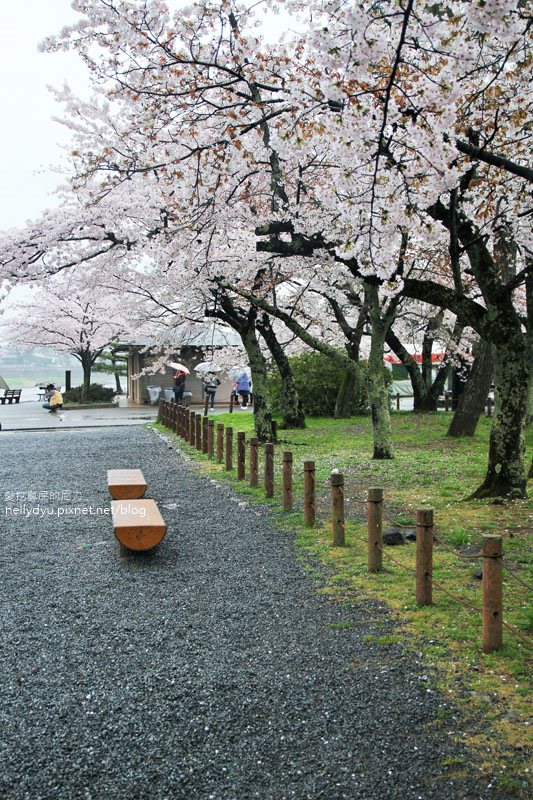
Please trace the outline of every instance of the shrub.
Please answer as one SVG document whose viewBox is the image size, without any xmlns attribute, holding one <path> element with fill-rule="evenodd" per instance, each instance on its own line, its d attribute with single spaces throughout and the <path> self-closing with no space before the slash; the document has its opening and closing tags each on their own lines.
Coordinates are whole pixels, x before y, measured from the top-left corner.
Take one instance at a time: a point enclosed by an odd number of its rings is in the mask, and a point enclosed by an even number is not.
<svg viewBox="0 0 533 800">
<path fill-rule="evenodd" d="M 339 366 L 330 358 L 320 353 L 312 351 L 300 355 L 288 357 L 297 389 L 304 409 L 304 413 L 308 416 L 333 416 L 338 392 L 345 375 L 345 370 Z M 349 409 L 351 414 L 369 413 L 369 409 L 367 396 L 364 384 L 365 365 L 360 363 L 361 371 L 361 376 L 356 385 L 353 395 L 350 400 Z M 278 370 L 274 367 L 269 374 L 269 388 L 271 392 L 272 405 L 275 413 L 280 413 L 282 405 L 282 383 Z"/>
<path fill-rule="evenodd" d="M 111 388 L 107 388 L 99 384 L 92 383 L 89 388 L 89 393 L 85 402 L 111 402 L 115 394 L 115 390 Z M 77 386 L 63 393 L 64 402 L 78 403 L 81 402 L 82 386 Z"/>
</svg>

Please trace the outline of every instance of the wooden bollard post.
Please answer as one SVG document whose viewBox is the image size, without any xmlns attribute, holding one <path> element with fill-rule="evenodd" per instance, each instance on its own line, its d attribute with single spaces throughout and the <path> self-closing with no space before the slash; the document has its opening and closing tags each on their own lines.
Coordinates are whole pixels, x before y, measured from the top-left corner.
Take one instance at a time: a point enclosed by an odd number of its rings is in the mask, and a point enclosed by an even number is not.
<svg viewBox="0 0 533 800">
<path fill-rule="evenodd" d="M 221 464 L 223 460 L 224 452 L 224 426 L 222 423 L 218 423 L 217 426 L 217 463 Z"/>
<path fill-rule="evenodd" d="M 445 395 L 445 411 L 448 412 L 449 410 L 449 394 L 446 390 Z"/>
<path fill-rule="evenodd" d="M 292 452 L 284 451 L 283 456 L 282 478 L 283 508 L 286 511 L 291 511 L 293 507 L 293 457 Z"/>
<path fill-rule="evenodd" d="M 399 412 L 400 408 L 400 394 L 401 393 L 397 392 L 396 397 L 396 408 Z"/>
<path fill-rule="evenodd" d="M 230 395 L 229 412 L 230 414 L 233 413 L 234 399 L 233 391 Z"/>
<path fill-rule="evenodd" d="M 487 416 L 490 417 L 492 416 L 492 408 L 493 402 L 491 397 L 489 396 L 487 399 Z"/>
<path fill-rule="evenodd" d="M 158 407 L 158 412 L 156 421 L 160 422 L 161 423 L 163 419 L 163 402 L 165 401 L 159 400 Z"/>
<path fill-rule="evenodd" d="M 245 480 L 245 432 L 238 432 L 237 437 L 237 480 Z"/>
<path fill-rule="evenodd" d="M 433 509 L 418 509 L 416 513 L 416 602 L 420 605 L 432 605 L 432 567 L 433 545 Z"/>
<path fill-rule="evenodd" d="M 208 458 L 213 460 L 214 456 L 214 433 L 215 421 L 211 419 L 208 422 Z"/>
<path fill-rule="evenodd" d="M 204 416 L 202 420 L 202 453 L 208 455 L 208 417 Z"/>
<path fill-rule="evenodd" d="M 196 412 L 195 418 L 196 434 L 195 438 L 196 442 L 196 449 L 201 452 L 202 448 L 202 415 Z"/>
<path fill-rule="evenodd" d="M 207 417 L 209 412 L 209 406 L 210 398 L 209 394 L 206 394 L 205 398 L 204 407 L 204 417 Z"/>
<path fill-rule="evenodd" d="M 274 444 L 269 442 L 265 444 L 264 450 L 265 454 L 264 477 L 264 486 L 265 496 L 269 498 L 274 497 Z"/>
<path fill-rule="evenodd" d="M 229 471 L 233 468 L 233 427 L 227 427 L 225 433 L 225 469 Z"/>
<path fill-rule="evenodd" d="M 315 461 L 304 461 L 304 518 L 306 526 L 312 527 L 315 523 L 316 506 L 315 497 Z"/>
<path fill-rule="evenodd" d="M 483 652 L 488 653 L 502 649 L 502 642 L 503 591 L 502 586 L 502 537 L 498 535 L 485 535 L 483 541 Z"/>
<path fill-rule="evenodd" d="M 259 483 L 258 474 L 258 438 L 255 437 L 250 440 L 249 470 L 249 484 L 251 488 L 257 488 Z"/>
<path fill-rule="evenodd" d="M 190 413 L 188 408 L 184 408 L 184 432 L 183 434 L 184 440 L 188 442 L 190 438 Z"/>
<path fill-rule="evenodd" d="M 332 525 L 333 537 L 333 547 L 339 547 L 345 546 L 344 502 L 344 476 L 337 472 L 332 472 L 330 480 L 331 484 Z"/>
<path fill-rule="evenodd" d="M 368 489 L 368 568 L 369 572 L 374 573 L 381 571 L 382 567 L 383 527 L 383 488 L 373 487 Z"/>
<path fill-rule="evenodd" d="M 196 430 L 195 413 L 190 410 L 189 413 L 189 444 L 193 447 L 195 447 L 196 441 Z"/>
</svg>

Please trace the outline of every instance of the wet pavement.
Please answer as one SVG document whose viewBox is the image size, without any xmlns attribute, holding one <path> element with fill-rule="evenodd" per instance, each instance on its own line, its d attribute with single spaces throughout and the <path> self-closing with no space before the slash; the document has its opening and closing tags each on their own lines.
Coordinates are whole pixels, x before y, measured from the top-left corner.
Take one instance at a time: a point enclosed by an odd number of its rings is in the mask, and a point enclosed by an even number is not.
<svg viewBox="0 0 533 800">
<path fill-rule="evenodd" d="M 0 406 L 0 421 L 2 428 L 2 432 L 17 431 L 30 431 L 64 428 L 107 427 L 109 426 L 140 425 L 156 420 L 157 412 L 157 406 L 144 405 L 138 406 L 119 405 L 97 408 L 63 409 L 60 416 L 56 413 L 51 413 L 42 407 L 42 402 L 35 399 L 24 399 L 24 389 L 21 402 L 17 404 L 8 404 Z M 30 395 L 33 390 L 27 390 Z"/>
</svg>

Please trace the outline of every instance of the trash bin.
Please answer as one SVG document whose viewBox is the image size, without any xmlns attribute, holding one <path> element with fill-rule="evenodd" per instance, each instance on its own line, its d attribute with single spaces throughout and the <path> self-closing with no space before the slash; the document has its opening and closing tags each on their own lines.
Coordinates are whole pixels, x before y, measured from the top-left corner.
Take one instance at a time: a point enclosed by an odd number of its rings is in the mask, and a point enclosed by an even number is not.
<svg viewBox="0 0 533 800">
<path fill-rule="evenodd" d="M 174 399 L 174 391 L 171 389 L 165 388 L 167 389 L 163 389 L 163 395 L 165 400 L 168 401 L 173 401 Z"/>
<path fill-rule="evenodd" d="M 147 386 L 147 390 L 149 394 L 150 402 L 153 406 L 158 403 L 161 391 L 161 386 Z"/>
</svg>

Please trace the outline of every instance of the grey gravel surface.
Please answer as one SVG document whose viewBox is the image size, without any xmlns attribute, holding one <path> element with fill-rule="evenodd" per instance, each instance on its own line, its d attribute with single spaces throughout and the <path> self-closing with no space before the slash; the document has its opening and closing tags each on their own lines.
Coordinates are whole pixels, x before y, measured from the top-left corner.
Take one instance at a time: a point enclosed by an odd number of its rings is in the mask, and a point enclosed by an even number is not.
<svg viewBox="0 0 533 800">
<path fill-rule="evenodd" d="M 320 596 L 298 559 L 290 536 L 271 529 L 265 510 L 245 505 L 228 490 L 197 474 L 182 455 L 170 451 L 165 437 L 139 428 L 6 434 L 0 441 L 2 485 L 1 526 L 1 624 L 0 797 L 12 800 L 203 799 L 341 800 L 497 798 L 490 781 L 471 772 L 459 777 L 442 765 L 464 755 L 452 740 L 461 719 L 436 691 L 413 653 L 364 641 L 368 634 L 381 635 L 389 622 L 385 609 L 364 604 L 341 606 Z M 151 554 L 129 554 L 114 539 L 110 517 L 96 514 L 108 506 L 106 469 L 140 466 L 170 528 L 162 544 Z M 93 510 L 74 516 L 74 508 Z"/>
</svg>

